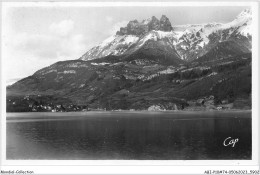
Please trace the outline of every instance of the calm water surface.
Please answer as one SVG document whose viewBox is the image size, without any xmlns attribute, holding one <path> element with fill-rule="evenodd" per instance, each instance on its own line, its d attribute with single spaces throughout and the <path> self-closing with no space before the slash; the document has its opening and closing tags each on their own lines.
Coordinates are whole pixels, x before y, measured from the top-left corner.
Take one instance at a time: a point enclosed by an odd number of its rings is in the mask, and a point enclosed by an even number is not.
<svg viewBox="0 0 260 175">
<path fill-rule="evenodd" d="M 99 160 L 112 159 L 145 160 L 192 160 L 215 159 L 251 159 L 251 149 L 252 145 L 251 132 L 251 111 L 235 111 L 231 112 L 99 112 L 65 113 L 7 113 L 7 159 L 70 159 L 101 159 Z M 234 147 L 230 146 L 224 147 L 223 142 L 227 137 L 238 138 L 239 140 Z"/>
</svg>

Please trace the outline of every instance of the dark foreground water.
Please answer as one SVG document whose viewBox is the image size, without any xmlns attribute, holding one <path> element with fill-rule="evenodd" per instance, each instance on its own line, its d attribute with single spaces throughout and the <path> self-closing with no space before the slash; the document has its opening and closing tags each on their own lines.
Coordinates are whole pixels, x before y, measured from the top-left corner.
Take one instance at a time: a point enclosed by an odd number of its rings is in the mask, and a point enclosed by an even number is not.
<svg viewBox="0 0 260 175">
<path fill-rule="evenodd" d="M 128 112 L 98 112 L 76 113 L 7 113 L 7 159 L 98 159 L 102 160 L 107 159 L 150 160 L 154 159 L 161 160 L 169 159 L 176 160 L 231 159 L 251 159 L 251 149 L 252 145 L 251 132 L 251 111 L 235 111 L 231 112 Z M 235 145 L 224 146 L 223 141 L 230 136 L 226 143 L 227 144 L 233 139 L 238 139 Z"/>
</svg>

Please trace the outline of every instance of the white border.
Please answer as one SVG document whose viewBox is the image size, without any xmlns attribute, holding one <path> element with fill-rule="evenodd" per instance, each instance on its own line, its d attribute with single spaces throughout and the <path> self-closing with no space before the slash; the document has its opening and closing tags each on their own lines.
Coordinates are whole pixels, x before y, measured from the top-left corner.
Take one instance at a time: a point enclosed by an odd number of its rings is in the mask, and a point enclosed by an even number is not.
<svg viewBox="0 0 260 175">
<path fill-rule="evenodd" d="M 259 166 L 259 113 L 259 67 L 260 69 L 259 60 L 259 3 L 255 4 L 257 5 L 252 6 L 253 17 L 252 24 L 252 34 L 253 32 L 252 39 L 252 89 L 252 160 L 256 160 Z"/>
<path fill-rule="evenodd" d="M 254 6 L 252 5 L 257 3 L 249 0 L 247 1 L 241 2 L 237 1 L 223 2 L 216 2 L 218 1 L 212 2 L 191 2 L 187 1 L 181 2 L 126 2 L 122 1 L 114 2 L 104 2 L 100 1 L 96 2 L 3 2 L 4 7 L 40 7 L 38 6 L 45 7 L 105 7 L 119 7 L 123 6 L 126 7 L 130 7 L 135 6 L 133 7 L 150 6 L 160 6 L 164 7 L 171 6 L 183 6 L 187 7 L 191 6 L 191 7 L 195 6 L 199 7 L 199 6 L 203 7 L 204 6 Z"/>
<path fill-rule="evenodd" d="M 71 173 L 70 169 L 73 169 L 74 174 L 76 165 L 78 169 L 77 173 L 85 172 L 83 168 L 79 168 L 84 165 L 88 165 L 87 172 L 96 173 L 94 172 L 104 173 L 108 170 L 115 173 L 117 172 L 111 170 L 119 164 L 121 171 L 116 171 L 122 173 L 121 167 L 124 168 L 124 173 L 135 173 L 130 166 L 136 165 L 136 169 L 141 169 L 141 166 L 145 166 L 150 173 L 163 173 L 161 167 L 171 173 L 173 168 L 177 170 L 182 166 L 187 165 L 196 165 L 196 167 L 192 166 L 191 169 L 197 170 L 198 166 L 205 165 L 232 166 L 237 165 L 254 166 L 259 164 L 259 125 L 259 98 L 259 69 L 258 37 L 259 39 L 258 32 L 259 31 L 258 24 L 258 12 L 259 4 L 256 2 L 245 2 L 173 2 L 50 2 L 52 3 L 44 2 L 3 2 L 3 13 L 4 15 L 6 9 L 10 7 L 27 6 L 62 7 L 83 7 L 120 6 L 251 6 L 253 15 L 253 37 L 252 41 L 253 45 L 252 50 L 253 51 L 252 58 L 252 125 L 252 160 L 177 160 L 169 160 L 165 161 L 159 160 L 154 161 L 150 160 L 136 161 L 138 160 L 91 160 L 6 160 L 6 121 L 5 117 L 6 115 L 5 108 L 6 110 L 5 100 L 6 92 L 4 70 L 3 72 L 4 58 L 3 52 L 1 52 L 1 83 L 2 87 L 1 92 L 1 124 L 1 163 L 3 167 L 8 167 L 11 165 L 18 165 L 23 166 L 22 170 L 29 165 L 32 166 L 28 169 L 33 169 L 33 166 L 42 173 L 51 173 L 48 169 L 51 165 L 53 169 L 60 169 L 62 173 L 66 174 Z M 54 165 L 68 165 L 65 167 L 54 167 Z M 4 30 L 3 28 L 1 38 L 3 37 Z M 182 171 L 189 168 L 183 167 Z M 236 166 L 232 169 L 237 169 L 238 166 Z M 2 21 L 5 19 L 3 15 Z M 46 165 L 40 167 L 38 165 Z M 170 167 L 170 165 L 174 165 L 174 167 Z M 98 168 L 98 165 L 103 167 Z M 48 168 L 44 167 L 48 165 Z"/>
</svg>

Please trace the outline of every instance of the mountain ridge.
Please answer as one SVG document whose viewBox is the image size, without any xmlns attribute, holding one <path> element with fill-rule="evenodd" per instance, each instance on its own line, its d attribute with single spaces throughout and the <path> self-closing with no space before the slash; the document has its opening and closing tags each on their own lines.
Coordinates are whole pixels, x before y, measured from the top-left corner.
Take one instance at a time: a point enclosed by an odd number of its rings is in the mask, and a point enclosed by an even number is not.
<svg viewBox="0 0 260 175">
<path fill-rule="evenodd" d="M 21 80 L 7 87 L 7 111 L 51 111 L 48 109 L 59 111 L 63 110 L 72 111 L 90 109 L 114 110 L 123 109 L 146 110 L 153 106 L 160 106 L 160 109 L 171 110 L 192 110 L 196 109 L 207 110 L 242 108 L 250 109 L 251 81 L 251 67 L 252 61 L 251 48 L 252 43 L 250 11 L 245 10 L 235 19 L 229 23 L 225 24 L 212 23 L 203 25 L 194 25 L 180 32 L 174 29 L 174 25 L 171 30 L 167 17 L 163 17 L 162 21 L 164 25 L 160 25 L 160 20 L 156 19 L 143 20 L 140 25 L 138 21 L 130 22 L 130 33 L 114 35 L 91 49 L 79 59 L 58 62 L 37 71 L 32 75 Z M 144 25 L 153 24 L 150 31 L 143 33 Z M 161 30 L 152 30 L 154 27 L 162 27 Z M 137 26 L 137 32 L 133 32 L 133 26 Z"/>
<path fill-rule="evenodd" d="M 245 9 L 232 21 L 224 24 L 222 23 L 194 24 L 186 25 L 185 30 L 181 31 L 176 30 L 177 25 L 172 27 L 170 22 L 168 18 L 163 15 L 161 19 L 163 18 L 163 24 L 167 28 L 161 28 L 160 22 L 157 18 L 153 17 L 149 20 L 144 20 L 140 23 L 136 20 L 129 22 L 126 27 L 121 27 L 117 34 L 110 37 L 100 44 L 92 48 L 81 57 L 78 59 L 85 60 L 90 60 L 103 57 L 109 55 L 120 55 L 127 54 L 132 51 L 128 50 L 134 45 L 138 48 L 134 49 L 136 50 L 143 45 L 143 41 L 152 40 L 160 40 L 163 38 L 169 38 L 171 41 L 170 45 L 175 48 L 180 56 L 180 58 L 184 60 L 191 61 L 206 54 L 210 50 L 202 50 L 210 41 L 210 37 L 216 33 L 220 33 L 220 37 L 219 42 L 222 38 L 222 32 L 228 32 L 228 35 L 235 37 L 241 37 L 248 38 L 249 41 L 252 35 L 251 30 L 252 13 L 250 9 Z M 150 23 L 152 27 L 149 27 Z M 233 36 L 236 34 L 238 36 Z"/>
</svg>

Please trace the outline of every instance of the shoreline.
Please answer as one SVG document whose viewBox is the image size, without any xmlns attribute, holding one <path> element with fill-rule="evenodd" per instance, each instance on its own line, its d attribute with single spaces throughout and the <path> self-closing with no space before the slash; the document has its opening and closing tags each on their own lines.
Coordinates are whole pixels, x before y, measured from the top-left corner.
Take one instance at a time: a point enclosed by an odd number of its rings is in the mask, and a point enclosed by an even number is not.
<svg viewBox="0 0 260 175">
<path fill-rule="evenodd" d="M 144 112 L 151 113 L 155 112 L 159 113 L 176 112 L 174 113 L 179 112 L 195 113 L 198 112 L 231 112 L 248 111 L 252 111 L 252 109 L 227 109 L 223 110 L 158 110 L 154 111 L 144 110 L 133 110 L 135 111 L 127 110 L 101 110 L 83 111 L 67 111 L 69 112 L 63 111 L 52 112 L 50 111 L 46 111 L 36 112 L 38 111 L 32 112 L 7 112 L 7 111 L 5 112 L 9 114 L 14 113 L 53 113 L 51 114 L 58 113 L 88 113 L 93 112 L 98 113 L 113 112 L 118 113 L 116 112 L 121 112 L 135 113 Z"/>
<path fill-rule="evenodd" d="M 252 110 L 228 110 L 224 111 L 97 111 L 77 112 L 20 112 L 6 113 L 6 120 L 25 119 L 45 119 L 43 118 L 52 119 L 60 118 L 67 119 L 92 118 L 122 118 L 129 117 L 136 118 L 141 117 L 139 118 L 146 117 L 163 117 L 160 115 L 165 115 L 164 117 L 168 118 L 185 119 L 193 119 L 197 117 L 198 119 L 205 118 L 214 118 L 218 117 L 217 114 L 227 114 L 225 115 L 231 114 L 233 115 L 228 116 L 221 116 L 220 118 L 230 117 L 231 118 L 252 118 Z M 251 114 L 250 116 L 239 116 L 246 113 Z M 31 116 L 33 113 L 37 115 Z M 235 115 L 238 113 L 240 115 Z M 170 115 L 173 114 L 172 116 Z"/>
</svg>

